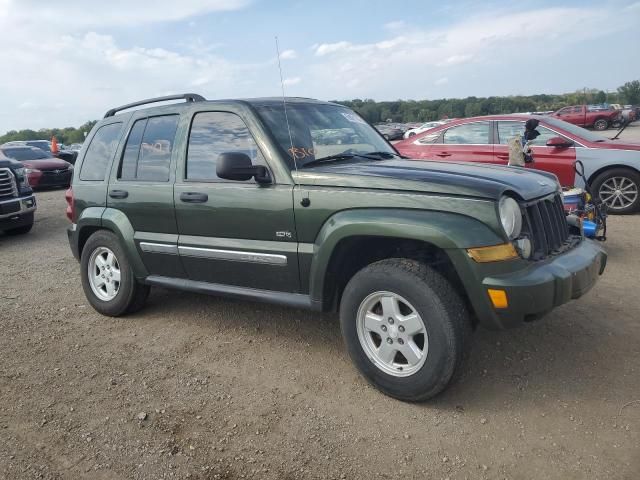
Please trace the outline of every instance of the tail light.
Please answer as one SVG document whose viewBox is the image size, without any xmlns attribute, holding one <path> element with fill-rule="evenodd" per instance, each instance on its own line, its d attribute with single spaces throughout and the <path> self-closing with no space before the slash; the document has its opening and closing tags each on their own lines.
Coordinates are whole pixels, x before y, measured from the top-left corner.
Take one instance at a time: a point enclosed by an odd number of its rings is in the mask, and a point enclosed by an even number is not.
<svg viewBox="0 0 640 480">
<path fill-rule="evenodd" d="M 73 191 L 71 187 L 65 192 L 65 199 L 67 203 L 66 212 L 66 216 L 71 222 L 75 223 L 75 204 Z"/>
</svg>

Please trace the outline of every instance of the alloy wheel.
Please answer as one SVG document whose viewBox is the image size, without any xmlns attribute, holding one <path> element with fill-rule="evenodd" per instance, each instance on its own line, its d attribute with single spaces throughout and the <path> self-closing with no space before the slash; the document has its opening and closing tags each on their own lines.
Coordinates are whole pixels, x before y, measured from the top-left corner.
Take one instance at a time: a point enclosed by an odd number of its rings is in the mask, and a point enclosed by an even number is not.
<svg viewBox="0 0 640 480">
<path fill-rule="evenodd" d="M 608 179 L 601 184 L 599 191 L 599 195 L 601 199 L 607 206 L 610 210 L 619 210 L 627 208 L 637 200 L 639 192 L 638 185 L 626 177 L 616 176 Z"/>
<path fill-rule="evenodd" d="M 88 266 L 88 278 L 91 289 L 96 296 L 103 301 L 109 301 L 114 299 L 117 295 L 120 288 L 121 275 L 119 263 L 113 251 L 106 247 L 98 247 L 92 253 L 89 259 Z"/>
<path fill-rule="evenodd" d="M 428 352 L 428 336 L 424 321 L 414 307 L 405 299 L 399 295 L 391 292 L 382 291 L 370 294 L 361 302 L 357 315 L 357 332 L 360 343 L 367 356 L 379 369 L 388 374 L 397 377 L 405 377 L 414 374 L 424 365 Z"/>
</svg>

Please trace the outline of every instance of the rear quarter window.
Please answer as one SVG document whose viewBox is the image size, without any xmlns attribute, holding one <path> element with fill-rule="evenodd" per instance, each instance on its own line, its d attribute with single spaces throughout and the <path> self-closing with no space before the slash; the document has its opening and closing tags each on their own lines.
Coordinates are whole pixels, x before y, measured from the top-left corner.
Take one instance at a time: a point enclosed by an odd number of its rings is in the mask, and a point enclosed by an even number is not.
<svg viewBox="0 0 640 480">
<path fill-rule="evenodd" d="M 112 123 L 99 128 L 88 147 L 83 161 L 80 173 L 80 180 L 89 181 L 100 181 L 104 180 L 108 168 L 113 158 L 116 151 L 122 128 L 122 123 Z"/>
</svg>

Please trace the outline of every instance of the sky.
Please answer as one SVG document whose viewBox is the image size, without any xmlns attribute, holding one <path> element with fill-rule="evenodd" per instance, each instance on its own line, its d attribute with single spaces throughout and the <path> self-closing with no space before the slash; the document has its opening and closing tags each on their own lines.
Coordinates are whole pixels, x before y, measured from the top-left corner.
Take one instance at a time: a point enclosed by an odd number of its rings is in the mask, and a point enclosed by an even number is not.
<svg viewBox="0 0 640 480">
<path fill-rule="evenodd" d="M 480 1 L 385 0 L 299 1 L 269 0 L 108 0 L 0 0 L 0 133 L 15 129 L 75 126 L 100 117 L 111 107 L 150 97 L 191 91 L 212 99 L 281 95 L 275 40 L 278 36 L 286 95 L 332 100 L 368 98 L 379 100 L 453 98 L 480 96 L 570 92 L 586 87 L 613 91 L 624 82 L 640 78 L 640 1 L 606 0 L 520 0 L 516 2 Z"/>
</svg>

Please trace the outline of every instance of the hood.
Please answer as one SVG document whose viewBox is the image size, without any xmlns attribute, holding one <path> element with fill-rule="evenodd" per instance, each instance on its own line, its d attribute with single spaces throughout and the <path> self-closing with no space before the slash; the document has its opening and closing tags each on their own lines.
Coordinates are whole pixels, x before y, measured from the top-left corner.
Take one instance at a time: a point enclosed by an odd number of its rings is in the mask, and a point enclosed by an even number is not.
<svg viewBox="0 0 640 480">
<path fill-rule="evenodd" d="M 23 167 L 22 163 L 4 156 L 0 155 L 0 168 L 6 168 L 15 169 Z"/>
<path fill-rule="evenodd" d="M 45 171 L 52 170 L 65 170 L 69 168 L 71 164 L 63 160 L 51 157 L 53 158 L 33 160 L 25 160 L 21 163 L 26 167 Z"/>
<path fill-rule="evenodd" d="M 632 142 L 616 140 L 608 140 L 603 142 L 596 142 L 590 145 L 594 148 L 601 149 L 633 150 L 640 151 L 640 143 L 636 143 Z"/>
<path fill-rule="evenodd" d="M 350 187 L 358 188 L 417 191 L 450 195 L 458 195 L 482 198 L 496 199 L 509 190 L 524 200 L 531 200 L 560 190 L 556 175 L 536 170 L 522 168 L 459 162 L 446 162 L 411 160 L 382 160 L 380 161 L 356 161 L 328 163 L 300 169 L 296 175 L 296 181 L 302 184 Z"/>
</svg>

